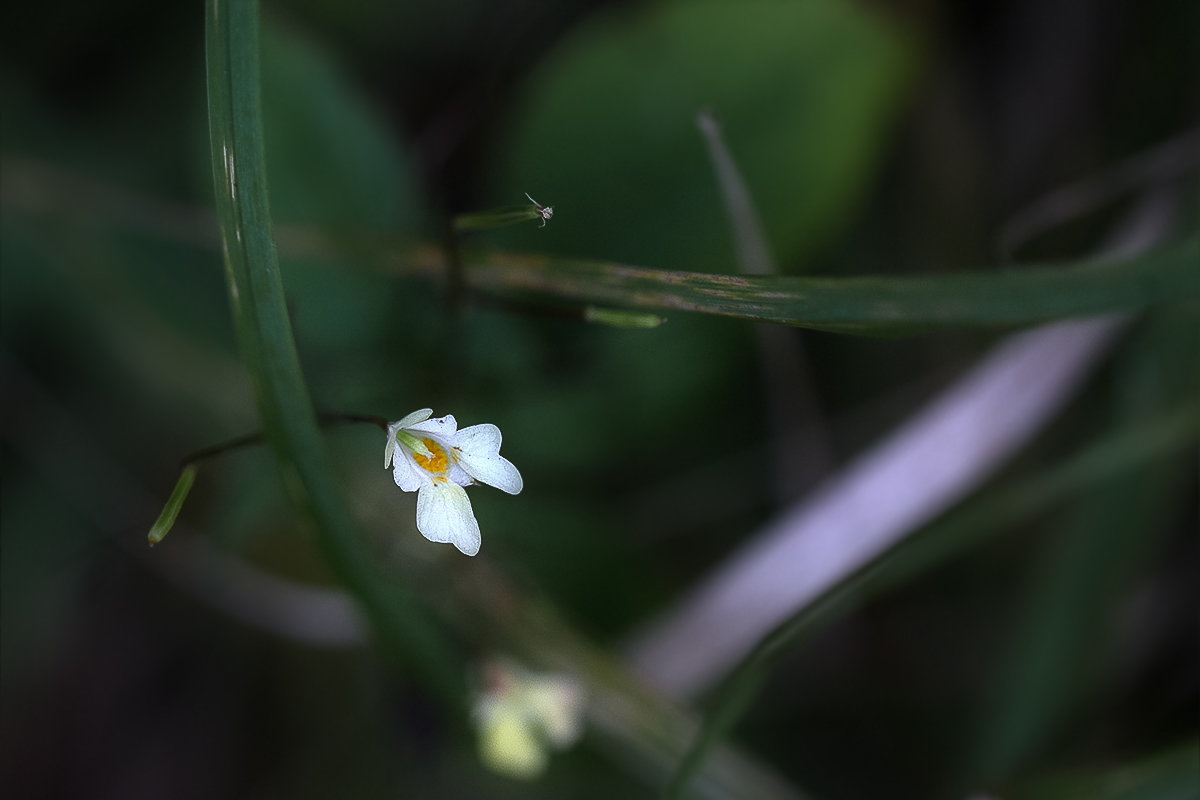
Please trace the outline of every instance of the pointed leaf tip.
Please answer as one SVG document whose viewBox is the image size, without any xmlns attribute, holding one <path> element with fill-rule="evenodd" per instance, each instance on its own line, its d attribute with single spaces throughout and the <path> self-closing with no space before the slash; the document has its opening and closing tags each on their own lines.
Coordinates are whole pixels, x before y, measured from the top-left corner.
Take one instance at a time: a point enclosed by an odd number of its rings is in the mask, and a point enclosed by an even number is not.
<svg viewBox="0 0 1200 800">
<path fill-rule="evenodd" d="M 600 308 L 593 306 L 587 306 L 584 311 L 584 321 L 622 328 L 655 328 L 663 323 L 666 319 L 653 314 L 631 311 Z"/>
<path fill-rule="evenodd" d="M 149 546 L 153 546 L 162 540 L 172 528 L 185 500 L 190 492 L 197 472 L 197 467 L 190 464 L 184 467 L 176 484 L 160 515 L 152 527 L 147 537 Z"/>
</svg>

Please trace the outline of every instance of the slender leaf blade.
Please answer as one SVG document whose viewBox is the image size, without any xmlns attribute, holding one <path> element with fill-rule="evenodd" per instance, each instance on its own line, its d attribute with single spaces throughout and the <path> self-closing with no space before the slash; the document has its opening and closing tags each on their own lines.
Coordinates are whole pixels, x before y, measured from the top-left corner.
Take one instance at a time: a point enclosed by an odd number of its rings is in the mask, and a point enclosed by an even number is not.
<svg viewBox="0 0 1200 800">
<path fill-rule="evenodd" d="M 210 139 L 217 210 L 228 283 L 241 348 L 252 378 L 268 441 L 275 452 L 285 483 L 297 507 L 313 520 L 318 542 L 333 569 L 357 597 L 371 617 L 382 644 L 403 650 L 428 684 L 450 704 L 461 705 L 465 695 L 459 662 L 439 633 L 404 593 L 376 570 L 332 473 L 300 367 L 286 306 L 271 223 L 264 152 L 259 57 L 259 12 L 257 0 L 208 0 L 206 18 L 206 43 Z"/>
<path fill-rule="evenodd" d="M 516 292 L 633 309 L 687 311 L 766 321 L 835 332 L 883 335 L 914 333 L 941 328 L 980 326 L 1004 327 L 1028 325 L 1057 319 L 1141 310 L 1156 305 L 1200 298 L 1200 238 L 1192 238 L 1127 259 L 1025 266 L 1019 269 L 909 277 L 826 278 L 798 276 L 741 276 L 643 268 L 609 262 L 477 252 L 465 254 L 467 286 L 496 293 Z"/>
<path fill-rule="evenodd" d="M 153 525 L 148 535 L 148 543 L 152 546 L 163 540 L 172 528 L 193 485 L 197 470 L 195 466 L 189 464 L 182 469 L 180 476 L 160 515 Z"/>
</svg>

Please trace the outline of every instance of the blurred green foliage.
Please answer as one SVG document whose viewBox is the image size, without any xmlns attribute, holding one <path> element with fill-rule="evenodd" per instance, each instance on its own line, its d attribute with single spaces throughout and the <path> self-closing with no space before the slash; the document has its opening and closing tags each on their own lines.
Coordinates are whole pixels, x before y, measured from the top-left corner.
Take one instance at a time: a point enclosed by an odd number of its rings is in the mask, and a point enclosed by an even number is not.
<svg viewBox="0 0 1200 800">
<path fill-rule="evenodd" d="M 562 212 L 539 238 L 539 246 L 552 251 L 669 268 L 729 272 L 732 252 L 721 200 L 696 125 L 698 110 L 708 108 L 717 116 L 754 194 L 770 241 L 785 272 L 803 270 L 804 259 L 840 231 L 884 144 L 913 64 L 912 44 L 882 19 L 851 4 L 824 1 L 797 3 L 758 0 L 749 3 L 671 2 L 610 10 L 565 39 L 539 63 L 516 103 L 514 121 L 504 141 L 510 154 L 501 160 L 491 195 L 504 198 L 522 186 L 561 205 Z"/>
<path fill-rule="evenodd" d="M 388 275 L 362 232 L 383 229 L 393 241 L 442 243 L 451 215 L 534 198 L 556 207 L 554 220 L 464 236 L 464 246 L 711 273 L 734 273 L 729 227 L 694 118 L 712 108 L 753 194 L 782 273 L 930 277 L 991 263 L 999 225 L 1032 198 L 1194 125 L 1197 4 L 1068 3 L 866 4 L 835 0 L 800 2 L 304 2 L 265 6 L 262 51 L 266 164 L 288 310 L 309 394 L 317 408 L 400 416 L 420 406 L 499 426 L 528 487 L 517 499 L 474 491 L 487 563 L 578 633 L 610 648 L 748 538 L 781 507 L 771 488 L 772 423 L 764 406 L 761 356 L 748 323 L 679 312 L 655 330 L 617 330 L 491 302 L 450 303 L 442 280 Z M 3 692 L 0 792 L 37 797 L 238 796 L 653 797 L 661 786 L 594 742 L 556 759 L 542 782 L 518 785 L 483 771 L 468 732 L 387 649 L 303 647 L 228 617 L 214 597 L 179 577 L 186 542 L 203 541 L 269 574 L 321 586 L 337 584 L 305 518 L 288 505 L 271 455 L 250 449 L 205 465 L 171 536 L 148 555 L 143 542 L 189 451 L 260 427 L 249 378 L 235 342 L 213 212 L 202 16 L 197 5 L 125 2 L 7 8 L 0 58 L 0 326 L 4 421 L 0 576 Z M 829 624 L 807 630 L 779 654 L 733 737 L 801 789 L 829 798 L 958 796 L 984 790 L 1011 797 L 1185 797 L 1196 782 L 1197 453 L 1193 428 L 1126 470 L 1057 484 L 1061 465 L 1148 422 L 1200 404 L 1195 302 L 1144 313 L 1067 411 L 994 480 L 937 524 L 921 564 L 877 589 L 851 587 Z M 811 471 L 795 495 L 885 433 L 982 352 L 998 334 L 949 331 L 882 342 L 793 330 L 807 355 Z M 378 467 L 383 437 L 373 428 L 327 430 L 331 477 L 349 501 L 375 570 L 417 596 L 424 614 L 471 657 L 509 646 L 505 633 L 468 617 L 458 599 L 484 579 L 417 535 L 411 502 Z M 1077 261 L 1106 238 L 1133 203 L 1124 197 L 1023 247 L 1021 260 Z M 1197 229 L 1196 170 L 1170 183 L 1180 238 Z M 1137 774 L 1131 789 L 1102 789 L 1109 775 Z M 1016 515 L 1028 495 L 1054 499 Z M 317 233 L 337 247 L 309 247 Z"/>
</svg>

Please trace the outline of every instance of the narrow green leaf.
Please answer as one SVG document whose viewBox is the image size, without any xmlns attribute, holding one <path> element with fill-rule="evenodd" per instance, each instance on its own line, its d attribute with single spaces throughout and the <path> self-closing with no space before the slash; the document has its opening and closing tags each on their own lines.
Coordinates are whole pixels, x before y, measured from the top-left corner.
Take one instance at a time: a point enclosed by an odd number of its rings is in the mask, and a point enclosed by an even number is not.
<svg viewBox="0 0 1200 800">
<path fill-rule="evenodd" d="M 709 755 L 736 721 L 750 705 L 768 675 L 768 664 L 764 661 L 759 661 L 747 669 L 736 682 L 729 684 L 727 692 L 704 720 L 667 785 L 664 795 L 667 800 L 676 800 L 687 796 L 686 791 L 690 783 L 704 765 Z"/>
<path fill-rule="evenodd" d="M 259 58 L 259 13 L 257 0 L 208 0 L 206 19 L 207 76 L 211 150 L 218 217 L 228 283 L 239 340 L 254 387 L 267 438 L 277 458 L 285 484 L 299 510 L 313 521 L 318 543 L 331 567 L 362 604 L 374 624 L 380 643 L 408 659 L 428 685 L 447 702 L 460 708 L 465 700 L 461 662 L 415 602 L 395 584 L 394 577 L 380 574 L 360 535 L 334 477 L 317 426 L 317 421 L 300 368 L 286 307 L 271 225 L 263 140 Z"/>
<path fill-rule="evenodd" d="M 148 535 L 148 542 L 151 547 L 161 541 L 172 528 L 191 489 L 197 472 L 197 467 L 189 464 L 182 469 L 180 476 L 160 515 L 152 527 Z"/>
<path fill-rule="evenodd" d="M 1083 709 L 1104 692 L 1118 613 L 1172 524 L 1168 515 L 1191 489 L 1177 459 L 1162 458 L 1146 463 L 1135 472 L 1099 481 L 1066 508 L 1061 520 L 1042 537 L 1028 584 L 1013 599 L 1019 598 L 1010 642 L 995 671 L 995 686 L 978 726 L 973 776 L 980 785 L 995 785 L 1034 766 L 1077 726 Z M 1119 353 L 1110 368 L 1115 376 L 1111 412 L 1119 425 L 1154 418 L 1170 408 L 1200 408 L 1195 377 L 1199 363 L 1194 346 L 1195 318 L 1161 313 L 1147 320 Z M 1194 434 L 1176 439 L 1181 448 L 1194 440 Z"/>
<path fill-rule="evenodd" d="M 1197 762 L 1197 752 L 1200 747 L 1200 741 L 1190 739 L 1167 750 L 1110 768 L 1085 772 L 1081 771 L 1039 779 L 1026 786 L 1015 787 L 1008 795 L 1016 800 L 1197 800 L 1200 796 L 1200 766 Z"/>
<path fill-rule="evenodd" d="M 1200 301 L 1200 238 L 1192 237 L 1127 259 L 1033 264 L 1003 270 L 941 273 L 929 276 L 834 278 L 787 276 L 740 276 L 669 270 L 535 254 L 474 250 L 464 252 L 466 288 L 503 295 L 515 294 L 648 311 L 684 311 L 766 321 L 849 334 L 902 335 L 949 328 L 1021 326 L 1070 317 L 1141 310 L 1160 305 Z M 178 241 L 206 242 L 205 214 L 195 209 L 176 209 L 179 220 L 164 225 L 161 213 L 149 213 L 163 204 L 143 197 L 131 204 L 124 192 L 33 162 L 3 159 L 5 201 L 15 207 L 44 214 L 67 208 L 85 218 Z M 338 260 L 401 275 L 441 276 L 447 271 L 446 255 L 437 247 L 413 244 L 387 232 L 355 230 L 334 236 L 309 228 L 293 227 L 286 230 L 284 256 Z M 36 193 L 18 191 L 23 184 L 36 187 Z"/>
<path fill-rule="evenodd" d="M 526 292 L 580 302 L 649 310 L 680 310 L 767 321 L 836 332 L 867 334 L 906 334 L 948 327 L 1026 325 L 1064 318 L 1128 311 L 1200 297 L 1200 238 L 1193 238 L 1127 259 L 1037 265 L 987 272 L 942 274 L 918 277 L 825 278 L 792 276 L 738 276 L 654 269 L 605 262 L 478 252 L 464 254 L 468 287 L 495 292 Z M 427 251 L 414 253 L 421 268 L 437 268 L 442 258 Z"/>
<path fill-rule="evenodd" d="M 1035 577 L 1018 593 L 1021 601 L 1015 632 L 999 666 L 996 686 L 979 724 L 972 776 L 984 785 L 995 785 L 1011 775 L 1018 774 L 1045 754 L 1095 688 L 1106 664 L 1104 656 L 1113 613 L 1164 528 L 1153 513 L 1167 504 L 1162 502 L 1163 491 L 1170 488 L 1176 466 L 1168 461 L 1145 466 L 1138 474 L 1107 480 L 1079 498 L 1046 544 L 1050 552 L 1042 554 Z"/>
<path fill-rule="evenodd" d="M 735 246 L 736 259 L 741 273 L 753 275 L 771 275 L 777 272 L 768 242 L 765 235 L 760 217 L 742 173 L 724 140 L 719 122 L 711 110 L 704 110 L 697 116 L 697 125 L 705 141 L 732 229 Z"/>
<path fill-rule="evenodd" d="M 620 310 L 608 309 L 589 306 L 584 309 L 584 321 L 622 328 L 656 328 L 666 321 L 661 317 L 652 314 Z"/>
<path fill-rule="evenodd" d="M 541 212 L 535 206 L 521 206 L 500 208 L 484 211 L 461 214 L 454 218 L 454 226 L 456 230 L 465 230 L 501 227 L 528 221 L 543 219 Z"/>
</svg>

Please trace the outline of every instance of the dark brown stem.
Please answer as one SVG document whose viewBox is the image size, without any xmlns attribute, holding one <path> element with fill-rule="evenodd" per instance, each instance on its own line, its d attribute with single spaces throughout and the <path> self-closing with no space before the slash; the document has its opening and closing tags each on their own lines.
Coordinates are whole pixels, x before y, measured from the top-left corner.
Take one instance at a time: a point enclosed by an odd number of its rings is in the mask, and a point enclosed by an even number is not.
<svg viewBox="0 0 1200 800">
<path fill-rule="evenodd" d="M 200 461 L 214 457 L 233 450 L 252 445 L 261 444 L 265 441 L 265 434 L 260 431 L 241 436 L 197 450 L 185 456 L 180 463 L 181 469 Z M 376 425 L 386 432 L 389 424 L 388 420 L 382 416 L 352 413 L 324 412 L 318 414 L 318 426 L 328 427 L 334 424 L 347 422 L 352 423 L 367 423 Z"/>
</svg>

